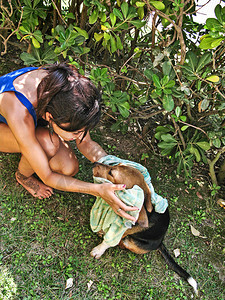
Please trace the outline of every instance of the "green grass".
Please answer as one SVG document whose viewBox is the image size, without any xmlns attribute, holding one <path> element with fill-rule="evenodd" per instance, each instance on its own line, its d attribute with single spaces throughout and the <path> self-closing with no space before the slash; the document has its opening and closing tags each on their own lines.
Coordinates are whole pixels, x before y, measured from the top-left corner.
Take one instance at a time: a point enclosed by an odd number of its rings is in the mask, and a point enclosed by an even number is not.
<svg viewBox="0 0 225 300">
<path fill-rule="evenodd" d="M 109 249 L 100 260 L 94 260 L 88 252 L 102 240 L 92 232 L 89 223 L 89 214 L 95 199 L 91 196 L 74 193 L 56 193 L 50 199 L 40 200 L 32 197 L 20 186 L 16 182 L 14 175 L 20 156 L 16 154 L 0 154 L 0 188 L 1 210 L 0 214 L 1 234 L 0 275 L 0 300 L 4 299 L 64 299 L 155 299 L 195 299 L 191 287 L 167 267 L 157 251 L 144 255 L 138 255 L 122 250 L 118 247 Z M 176 259 L 197 281 L 199 285 L 200 295 L 198 299 L 224 299 L 224 269 L 222 265 L 224 258 L 224 210 L 216 205 L 207 193 L 207 183 L 195 177 L 187 182 L 181 178 L 177 178 L 169 165 L 162 160 L 149 154 L 150 158 L 145 161 L 152 177 L 153 184 L 157 192 L 169 200 L 171 223 L 164 242 L 172 255 L 174 249 L 179 248 L 182 254 Z M 94 134 L 94 139 L 100 143 L 109 152 L 123 158 L 130 159 L 140 162 L 141 157 L 147 150 L 137 144 L 129 135 L 116 137 L 115 135 L 109 140 L 98 132 Z M 81 164 L 78 178 L 87 181 L 92 181 L 91 164 L 85 159 L 80 157 Z M 190 229 L 191 224 L 201 233 L 201 237 L 193 236 Z M 65 290 L 66 280 L 73 277 L 73 287 Z M 202 200 L 196 195 L 197 191 L 202 195 Z M 129 142 L 129 148 L 126 142 L 126 137 Z M 125 152 L 122 144 L 125 143 Z"/>
</svg>

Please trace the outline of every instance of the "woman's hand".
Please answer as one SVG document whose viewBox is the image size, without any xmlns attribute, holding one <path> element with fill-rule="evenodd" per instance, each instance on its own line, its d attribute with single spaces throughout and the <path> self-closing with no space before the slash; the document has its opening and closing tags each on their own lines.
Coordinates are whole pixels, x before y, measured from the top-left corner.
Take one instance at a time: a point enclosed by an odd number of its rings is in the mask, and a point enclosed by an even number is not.
<svg viewBox="0 0 225 300">
<path fill-rule="evenodd" d="M 111 207 L 116 214 L 129 220 L 136 222 L 136 219 L 132 216 L 126 213 L 126 211 L 134 211 L 139 210 L 137 209 L 139 208 L 135 207 L 128 206 L 121 201 L 115 194 L 114 192 L 117 190 L 121 190 L 125 189 L 126 186 L 121 184 L 115 184 L 105 183 L 101 183 L 103 184 L 99 184 L 99 188 L 98 190 L 99 196 L 105 200 Z"/>
</svg>

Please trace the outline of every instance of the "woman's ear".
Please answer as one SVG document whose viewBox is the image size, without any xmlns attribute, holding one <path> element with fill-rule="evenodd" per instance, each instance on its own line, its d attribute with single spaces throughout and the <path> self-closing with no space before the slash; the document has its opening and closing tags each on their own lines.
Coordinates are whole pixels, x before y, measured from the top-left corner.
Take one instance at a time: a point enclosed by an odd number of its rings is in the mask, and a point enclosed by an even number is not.
<svg viewBox="0 0 225 300">
<path fill-rule="evenodd" d="M 43 116 L 42 118 L 48 122 L 52 120 L 52 115 L 48 112 L 46 112 Z"/>
</svg>

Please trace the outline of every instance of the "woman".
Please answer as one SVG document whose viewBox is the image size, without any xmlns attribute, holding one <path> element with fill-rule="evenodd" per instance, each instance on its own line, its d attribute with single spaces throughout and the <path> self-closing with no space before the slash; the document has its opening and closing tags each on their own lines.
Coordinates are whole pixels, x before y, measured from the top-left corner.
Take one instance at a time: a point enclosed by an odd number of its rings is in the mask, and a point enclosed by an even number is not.
<svg viewBox="0 0 225 300">
<path fill-rule="evenodd" d="M 124 189 L 125 185 L 103 184 L 96 184 L 84 182 L 72 177 L 78 172 L 78 160 L 67 142 L 76 140 L 77 147 L 84 156 L 92 162 L 98 161 L 102 157 L 106 155 L 105 151 L 95 142 L 91 140 L 89 132 L 100 120 L 100 103 L 101 97 L 99 92 L 89 79 L 81 75 L 73 68 L 66 64 L 56 64 L 40 68 L 28 67 L 10 73 L 0 77 L 0 152 L 21 153 L 21 158 L 16 175 L 17 181 L 29 192 L 35 197 L 42 198 L 50 197 L 55 189 L 71 192 L 85 193 L 102 197 L 113 209 L 117 214 L 130 220 L 135 221 L 133 217 L 125 212 L 138 209 L 134 207 L 128 207 L 115 196 L 114 191 Z M 44 119 L 49 128 L 37 126 L 39 119 Z M 35 172 L 42 181 L 37 180 L 33 175 Z"/>
</svg>

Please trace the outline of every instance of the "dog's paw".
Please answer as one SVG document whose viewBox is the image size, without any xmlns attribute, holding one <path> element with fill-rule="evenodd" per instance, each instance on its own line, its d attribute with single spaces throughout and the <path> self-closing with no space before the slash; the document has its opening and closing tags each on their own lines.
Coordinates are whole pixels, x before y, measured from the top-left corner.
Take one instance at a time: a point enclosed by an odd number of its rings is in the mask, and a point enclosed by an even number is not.
<svg viewBox="0 0 225 300">
<path fill-rule="evenodd" d="M 90 253 L 90 255 L 96 259 L 98 259 L 104 254 L 105 250 L 109 248 L 110 246 L 109 247 L 106 243 L 102 242 L 102 243 L 95 247 L 94 247 Z"/>
</svg>

